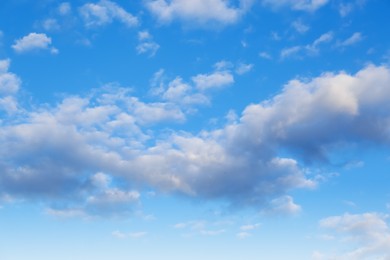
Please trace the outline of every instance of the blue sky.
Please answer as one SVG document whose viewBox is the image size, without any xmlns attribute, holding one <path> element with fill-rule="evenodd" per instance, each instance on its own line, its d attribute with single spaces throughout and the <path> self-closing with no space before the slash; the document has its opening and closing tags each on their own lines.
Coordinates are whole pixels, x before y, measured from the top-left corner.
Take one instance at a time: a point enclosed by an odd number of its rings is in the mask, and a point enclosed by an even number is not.
<svg viewBox="0 0 390 260">
<path fill-rule="evenodd" d="M 115 0 L 108 1 L 2 0 L 0 7 L 0 260 L 173 259 L 390 259 L 390 194 L 388 189 L 390 161 L 390 33 L 389 21 L 390 2 L 383 0 Z"/>
</svg>

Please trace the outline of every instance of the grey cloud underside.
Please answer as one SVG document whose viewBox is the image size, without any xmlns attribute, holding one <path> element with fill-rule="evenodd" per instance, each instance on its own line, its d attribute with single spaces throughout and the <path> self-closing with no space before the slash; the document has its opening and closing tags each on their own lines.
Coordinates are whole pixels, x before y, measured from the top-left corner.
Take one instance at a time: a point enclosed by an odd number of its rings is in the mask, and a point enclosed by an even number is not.
<svg viewBox="0 0 390 260">
<path fill-rule="evenodd" d="M 179 105 L 163 101 L 152 103 L 145 103 L 130 95 L 126 88 L 100 89 L 87 97 L 68 97 L 52 108 L 43 107 L 29 111 L 25 109 L 5 118 L 0 124 L 0 190 L 5 194 L 25 199 L 30 198 L 43 199 L 50 203 L 63 202 L 73 212 L 85 211 L 92 214 L 109 209 L 115 212 L 130 211 L 129 205 L 137 205 L 140 197 L 136 190 L 150 189 L 202 199 L 222 199 L 233 205 L 243 205 L 268 208 L 275 204 L 279 210 L 295 212 L 300 209 L 287 194 L 291 189 L 316 187 L 317 182 L 308 177 L 300 162 L 312 162 L 327 163 L 332 152 L 341 147 L 353 144 L 369 143 L 373 145 L 388 145 L 390 134 L 390 68 L 381 66 L 369 66 L 353 75 L 342 72 L 335 74 L 328 73 L 307 81 L 293 80 L 287 83 L 280 94 L 269 100 L 248 106 L 237 121 L 231 121 L 221 128 L 194 134 L 173 131 L 169 134 L 151 130 L 153 126 L 162 122 L 183 121 L 186 116 Z M 280 152 L 288 150 L 291 158 L 281 157 Z"/>
</svg>

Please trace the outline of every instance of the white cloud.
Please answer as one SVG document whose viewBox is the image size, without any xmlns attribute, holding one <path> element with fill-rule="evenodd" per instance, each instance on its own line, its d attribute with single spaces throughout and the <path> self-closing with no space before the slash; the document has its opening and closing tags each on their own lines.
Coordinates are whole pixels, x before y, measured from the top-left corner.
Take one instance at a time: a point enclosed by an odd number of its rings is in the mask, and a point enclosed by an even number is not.
<svg viewBox="0 0 390 260">
<path fill-rule="evenodd" d="M 199 74 L 191 78 L 197 88 L 202 91 L 210 89 L 219 88 L 221 88 L 230 85 L 234 83 L 234 78 L 232 74 L 228 71 L 216 71 L 210 74 Z"/>
<path fill-rule="evenodd" d="M 338 43 L 338 46 L 343 47 L 347 47 L 355 44 L 359 42 L 363 39 L 362 34 L 359 32 L 355 32 L 355 33 L 345 40 L 341 42 Z"/>
<path fill-rule="evenodd" d="M 330 0 L 264 0 L 262 1 L 264 5 L 270 6 L 273 8 L 277 8 L 288 7 L 292 9 L 293 10 L 305 11 L 309 12 L 313 12 L 327 4 Z"/>
<path fill-rule="evenodd" d="M 287 195 L 271 200 L 268 208 L 264 210 L 263 211 L 264 214 L 275 215 L 294 215 L 300 212 L 301 210 L 301 206 L 294 203 L 293 198 L 290 196 Z"/>
<path fill-rule="evenodd" d="M 252 70 L 254 65 L 252 64 L 239 63 L 236 68 L 236 70 L 235 70 L 238 75 L 242 75 L 251 71 Z"/>
<path fill-rule="evenodd" d="M 12 47 L 16 52 L 21 53 L 28 52 L 36 50 L 49 50 L 54 54 L 58 53 L 57 49 L 53 47 L 49 48 L 52 42 L 51 38 L 49 37 L 45 34 L 41 33 L 31 33 L 26 36 L 25 36 L 20 39 L 16 40 L 14 45 L 12 45 Z"/>
<path fill-rule="evenodd" d="M 333 32 L 330 31 L 321 35 L 320 37 L 316 39 L 310 44 L 308 44 L 304 46 L 295 46 L 287 48 L 282 49 L 280 55 L 281 59 L 284 59 L 291 56 L 295 56 L 300 53 L 311 54 L 318 54 L 320 45 L 331 42 L 333 39 Z"/>
<path fill-rule="evenodd" d="M 154 56 L 160 47 L 157 43 L 153 41 L 153 38 L 151 34 L 147 31 L 140 31 L 138 34 L 139 43 L 136 49 L 139 55 L 140 54 L 148 53 L 150 57 Z"/>
<path fill-rule="evenodd" d="M 62 3 L 58 6 L 58 10 L 59 14 L 63 15 L 67 15 L 72 11 L 71 4 L 68 2 L 64 2 Z"/>
<path fill-rule="evenodd" d="M 346 16 L 350 13 L 351 13 L 354 7 L 355 6 L 351 3 L 340 3 L 339 6 L 339 12 L 341 17 L 345 17 Z"/>
<path fill-rule="evenodd" d="M 129 27 L 133 27 L 138 25 L 138 19 L 134 16 L 118 5 L 114 2 L 107 0 L 101 0 L 95 4 L 93 3 L 88 3 L 84 5 L 79 9 L 80 13 L 84 20 L 87 27 L 92 27 L 105 25 L 111 23 L 115 20 L 117 20 Z"/>
<path fill-rule="evenodd" d="M 20 78 L 16 75 L 8 71 L 10 64 L 10 59 L 0 60 L 0 111 L 3 110 L 10 114 L 16 112 L 18 109 L 18 103 L 15 96 L 19 90 L 21 83 Z"/>
<path fill-rule="evenodd" d="M 253 1 L 249 0 L 241 0 L 239 6 L 234 6 L 228 3 L 230 1 L 218 0 L 175 0 L 171 1 L 161 0 L 149 0 L 146 5 L 150 12 L 156 16 L 160 22 L 168 23 L 175 19 L 178 19 L 190 23 L 199 25 L 212 24 L 225 25 L 235 23 L 240 17 L 251 5 Z"/>
<path fill-rule="evenodd" d="M 300 20 L 297 20 L 292 23 L 292 26 L 298 33 L 303 34 L 307 32 L 310 28 L 309 26 L 305 24 Z"/>
<path fill-rule="evenodd" d="M 388 216 L 377 213 L 347 214 L 325 218 L 320 221 L 320 227 L 334 231 L 335 235 L 339 237 L 338 241 L 342 241 L 347 244 L 346 250 L 336 255 L 331 255 L 324 253 L 319 253 L 317 254 L 323 258 L 316 258 L 319 259 L 354 259 L 358 260 L 369 259 L 390 259 L 390 230 L 387 221 Z M 353 249 L 350 249 L 349 242 Z"/>
<path fill-rule="evenodd" d="M 290 47 L 282 49 L 280 55 L 281 58 L 284 59 L 291 56 L 296 54 L 302 50 L 302 47 L 300 46 L 292 46 L 294 47 Z"/>
<path fill-rule="evenodd" d="M 267 52 L 260 52 L 259 55 L 261 58 L 271 60 L 272 58 L 272 56 Z"/>
<path fill-rule="evenodd" d="M 42 23 L 42 27 L 47 31 L 59 30 L 60 28 L 60 27 L 57 20 L 52 18 L 51 18 L 44 20 Z"/>
</svg>

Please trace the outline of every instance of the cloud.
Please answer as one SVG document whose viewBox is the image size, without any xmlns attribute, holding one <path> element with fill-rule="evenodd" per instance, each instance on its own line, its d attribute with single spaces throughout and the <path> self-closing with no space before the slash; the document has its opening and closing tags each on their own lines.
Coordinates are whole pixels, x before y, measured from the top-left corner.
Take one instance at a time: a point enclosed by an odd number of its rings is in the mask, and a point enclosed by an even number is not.
<svg viewBox="0 0 390 260">
<path fill-rule="evenodd" d="M 191 78 L 197 88 L 202 91 L 203 91 L 216 88 L 221 88 L 230 85 L 234 83 L 234 78 L 232 74 L 228 71 L 223 70 L 225 71 L 216 71 L 210 74 L 199 74 Z"/>
<path fill-rule="evenodd" d="M 251 0 L 241 0 L 239 6 L 234 6 L 228 3 L 230 1 L 216 0 L 175 0 L 171 1 L 161 0 L 148 0 L 146 5 L 150 12 L 156 16 L 161 23 L 168 23 L 175 19 L 178 19 L 182 21 L 196 25 L 204 25 L 209 24 L 226 25 L 236 23 L 240 17 L 251 5 L 253 1 Z"/>
<path fill-rule="evenodd" d="M 189 112 L 193 112 L 193 107 L 197 105 L 206 105 L 210 103 L 210 99 L 206 92 L 207 90 L 223 88 L 234 83 L 234 77 L 231 71 L 233 64 L 227 61 L 219 61 L 214 66 L 215 70 L 213 72 L 204 74 L 198 74 L 190 78 L 192 82 L 187 82 L 182 78 L 178 76 L 169 82 L 167 84 L 164 80 L 164 71 L 160 70 L 156 72 L 152 80 L 152 87 L 151 94 L 159 97 L 163 100 L 172 103 L 177 104 L 184 108 Z M 241 73 L 242 74 L 250 71 L 253 66 L 254 65 L 239 63 L 236 69 L 237 74 Z"/>
<path fill-rule="evenodd" d="M 301 206 L 294 203 L 293 198 L 290 196 L 286 195 L 281 197 L 271 200 L 268 209 L 263 210 L 263 213 L 273 215 L 294 215 L 300 212 L 301 210 Z"/>
<path fill-rule="evenodd" d="M 261 58 L 271 60 L 272 58 L 272 56 L 267 52 L 260 52 L 259 55 Z"/>
<path fill-rule="evenodd" d="M 115 216 L 122 211 L 129 215 L 138 206 L 144 189 L 181 195 L 198 200 L 213 200 L 224 201 L 232 207 L 254 207 L 260 211 L 267 210 L 283 214 L 297 213 L 300 208 L 289 194 L 291 190 L 313 188 L 318 185 L 316 179 L 310 177 L 310 163 L 327 166 L 332 163 L 330 155 L 349 145 L 390 145 L 389 129 L 390 125 L 390 69 L 385 66 L 370 65 L 353 74 L 343 72 L 323 74 L 315 78 L 289 81 L 278 95 L 261 103 L 248 105 L 240 115 L 232 118 L 224 125 L 211 130 L 201 130 L 197 134 L 172 129 L 159 131 L 152 126 L 159 123 L 178 123 L 185 119 L 185 115 L 176 104 L 165 101 L 148 103 L 130 95 L 129 89 L 112 86 L 94 90 L 85 97 L 75 96 L 66 98 L 54 105 L 37 105 L 26 109 L 22 115 L 5 117 L 0 127 L 0 196 L 8 195 L 16 198 L 41 200 L 58 214 L 64 214 L 68 211 L 96 215 L 111 212 Z M 174 86 L 180 88 L 172 91 L 170 98 L 174 99 L 187 92 L 186 87 L 179 87 L 183 82 L 177 81 Z M 7 61 L 0 66 L 9 74 Z M 205 231 L 218 231 L 222 228 L 209 228 Z M 167 93 L 165 84 L 162 96 Z"/>
<path fill-rule="evenodd" d="M 264 5 L 269 6 L 276 9 L 284 7 L 292 8 L 290 9 L 294 10 L 312 12 L 316 11 L 317 10 L 325 5 L 330 1 L 328 0 L 263 0 L 262 2 Z"/>
<path fill-rule="evenodd" d="M 139 42 L 138 46 L 136 48 L 138 54 L 150 53 L 149 54 L 150 57 L 154 56 L 160 47 L 157 43 L 153 41 L 153 38 L 151 34 L 147 31 L 140 31 L 138 34 L 138 38 Z"/>
<path fill-rule="evenodd" d="M 291 56 L 295 56 L 300 53 L 311 54 L 318 54 L 319 52 L 319 47 L 324 44 L 332 41 L 334 37 L 332 32 L 331 31 L 321 35 L 321 36 L 316 39 L 310 44 L 308 44 L 304 46 L 300 46 L 300 45 L 282 49 L 280 55 L 281 59 L 283 59 L 287 58 Z"/>
<path fill-rule="evenodd" d="M 235 71 L 238 75 L 242 75 L 251 71 L 252 70 L 254 65 L 252 64 L 239 63 Z"/>
<path fill-rule="evenodd" d="M 309 30 L 310 28 L 309 26 L 305 24 L 300 20 L 297 20 L 292 23 L 292 26 L 298 33 L 303 34 Z"/>
<path fill-rule="evenodd" d="M 4 111 L 10 114 L 17 112 L 18 108 L 18 103 L 16 99 L 16 95 L 20 88 L 21 83 L 21 79 L 16 75 L 8 71 L 10 64 L 10 59 L 0 60 L 0 112 Z"/>
<path fill-rule="evenodd" d="M 353 249 L 349 249 L 336 255 L 329 255 L 325 253 L 321 253 L 317 252 L 317 259 L 357 259 L 390 259 L 390 230 L 387 220 L 388 216 L 373 212 L 368 213 L 358 214 L 346 214 L 339 216 L 334 216 L 323 219 L 319 222 L 321 227 L 332 231 L 338 237 L 337 241 L 342 241 L 350 248 L 347 244 L 351 244 Z"/>
<path fill-rule="evenodd" d="M 342 47 L 347 47 L 355 44 L 359 42 L 363 39 L 362 34 L 359 32 L 355 32 L 355 33 L 345 40 L 341 42 L 338 43 L 337 46 Z"/>
<path fill-rule="evenodd" d="M 58 11 L 60 15 L 67 15 L 71 13 L 72 9 L 71 4 L 68 2 L 65 2 L 61 3 L 58 7 Z"/>
<path fill-rule="evenodd" d="M 114 2 L 107 0 L 101 0 L 95 4 L 96 3 L 88 3 L 79 8 L 79 11 L 84 20 L 87 27 L 94 27 L 106 25 L 111 23 L 116 20 L 124 24 L 129 27 L 134 27 L 139 23 L 137 18 L 118 5 Z"/>
<path fill-rule="evenodd" d="M 23 53 L 32 51 L 37 50 L 49 50 L 51 53 L 55 54 L 59 53 L 57 49 L 53 47 L 49 48 L 52 42 L 51 38 L 46 35 L 47 34 L 39 33 L 31 33 L 15 41 L 15 44 L 11 47 L 18 53 Z"/>
<path fill-rule="evenodd" d="M 294 47 L 290 47 L 282 49 L 280 55 L 281 59 L 284 59 L 288 57 L 296 54 L 302 50 L 302 47 L 300 46 L 292 46 Z"/>
</svg>

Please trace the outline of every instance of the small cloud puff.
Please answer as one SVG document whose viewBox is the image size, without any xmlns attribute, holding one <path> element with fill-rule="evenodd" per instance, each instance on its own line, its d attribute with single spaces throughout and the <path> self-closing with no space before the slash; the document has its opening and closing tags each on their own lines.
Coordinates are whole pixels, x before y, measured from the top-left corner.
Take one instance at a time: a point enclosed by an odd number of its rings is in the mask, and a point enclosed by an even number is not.
<svg viewBox="0 0 390 260">
<path fill-rule="evenodd" d="M 37 33 L 33 32 L 15 41 L 15 44 L 11 47 L 18 53 L 22 53 L 29 52 L 37 50 L 49 50 L 52 54 L 56 54 L 58 53 L 58 49 L 51 47 L 50 46 L 52 42 L 52 39 L 45 34 L 43 33 Z"/>
</svg>

